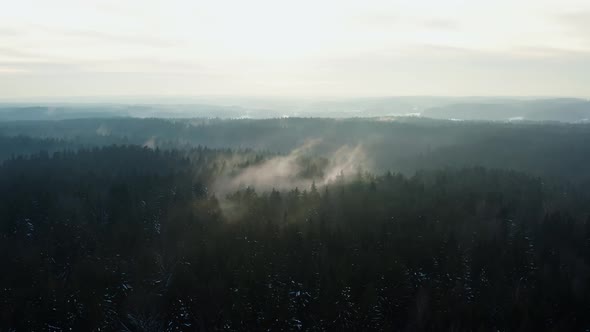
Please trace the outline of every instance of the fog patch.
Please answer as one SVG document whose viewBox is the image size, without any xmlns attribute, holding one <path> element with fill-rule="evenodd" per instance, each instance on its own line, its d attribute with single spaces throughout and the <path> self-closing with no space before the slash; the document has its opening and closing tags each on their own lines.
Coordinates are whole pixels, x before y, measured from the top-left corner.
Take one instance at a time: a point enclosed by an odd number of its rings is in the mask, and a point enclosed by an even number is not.
<svg viewBox="0 0 590 332">
<path fill-rule="evenodd" d="M 508 121 L 512 122 L 517 121 L 523 121 L 524 119 L 524 117 L 522 116 L 514 116 L 516 117 L 512 117 L 508 118 Z"/>
<path fill-rule="evenodd" d="M 99 136 L 109 136 L 111 135 L 111 131 L 106 125 L 102 124 L 96 129 L 96 134 Z"/>
<path fill-rule="evenodd" d="M 257 191 L 286 190 L 297 188 L 301 190 L 309 189 L 314 181 L 317 186 L 326 185 L 344 175 L 354 174 L 362 169 L 367 170 L 371 168 L 371 164 L 362 145 L 351 146 L 347 145 L 342 146 L 332 152 L 324 155 L 328 159 L 316 176 L 306 176 L 306 169 L 310 165 L 305 163 L 305 158 L 310 156 L 321 140 L 315 139 L 306 142 L 286 155 L 273 157 L 262 162 L 233 172 L 220 175 L 213 184 L 214 191 L 222 197 L 239 189 L 252 188 Z"/>
<path fill-rule="evenodd" d="M 157 146 L 156 141 L 156 137 L 152 136 L 151 138 L 145 141 L 142 145 L 143 147 L 151 149 L 155 149 Z"/>
<path fill-rule="evenodd" d="M 322 185 L 326 185 L 335 180 L 341 175 L 348 175 L 359 171 L 362 169 L 368 169 L 373 168 L 362 145 L 359 144 L 353 147 L 346 145 L 341 147 L 329 156 L 330 162 L 328 167 L 324 172 L 325 174 L 321 182 Z"/>
</svg>

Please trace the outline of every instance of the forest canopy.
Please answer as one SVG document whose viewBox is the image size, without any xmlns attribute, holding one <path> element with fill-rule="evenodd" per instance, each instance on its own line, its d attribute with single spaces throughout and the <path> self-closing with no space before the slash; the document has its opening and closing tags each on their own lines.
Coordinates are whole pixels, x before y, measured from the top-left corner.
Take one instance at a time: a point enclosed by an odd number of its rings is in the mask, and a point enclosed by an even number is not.
<svg viewBox="0 0 590 332">
<path fill-rule="evenodd" d="M 328 331 L 403 330 L 579 330 L 590 326 L 587 313 L 590 308 L 590 216 L 587 161 L 590 127 L 580 124 L 510 124 L 402 119 L 398 121 L 309 119 L 241 120 L 85 119 L 81 120 L 0 122 L 0 217 L 0 254 L 4 273 L 0 274 L 0 330 L 148 331 L 273 330 Z"/>
</svg>

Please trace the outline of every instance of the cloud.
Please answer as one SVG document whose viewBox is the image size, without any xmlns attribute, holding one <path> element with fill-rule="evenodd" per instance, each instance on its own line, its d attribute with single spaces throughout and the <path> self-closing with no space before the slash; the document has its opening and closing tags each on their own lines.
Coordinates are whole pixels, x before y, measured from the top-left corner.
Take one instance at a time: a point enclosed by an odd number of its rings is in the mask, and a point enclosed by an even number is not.
<svg viewBox="0 0 590 332">
<path fill-rule="evenodd" d="M 227 193 L 245 187 L 253 187 L 260 190 L 283 189 L 298 187 L 305 187 L 312 181 L 308 179 L 302 179 L 299 175 L 301 169 L 301 165 L 297 163 L 298 158 L 308 152 L 321 141 L 316 139 L 311 139 L 301 146 L 295 149 L 285 156 L 278 156 L 267 160 L 259 164 L 248 167 L 232 175 L 226 174 L 217 179 L 214 186 L 216 192 Z"/>
<path fill-rule="evenodd" d="M 566 49 L 562 48 L 550 47 L 526 46 L 514 48 L 513 52 L 515 57 L 537 58 L 541 57 L 546 58 L 560 59 L 566 61 L 570 61 L 576 59 L 588 59 L 590 56 L 590 51 Z"/>
<path fill-rule="evenodd" d="M 565 37 L 574 37 L 586 47 L 590 46 L 590 11 L 579 11 L 577 12 L 571 12 L 557 15 L 557 24 L 565 30 Z"/>
<path fill-rule="evenodd" d="M 441 30 L 454 30 L 458 28 L 460 24 L 456 21 L 450 19 L 438 18 L 432 18 L 422 21 L 422 26 L 428 28 L 428 29 Z"/>
<path fill-rule="evenodd" d="M 348 175 L 354 174 L 360 169 L 370 169 L 372 164 L 368 158 L 362 145 L 351 146 L 345 145 L 327 154 L 328 163 L 323 170 L 322 175 L 317 177 L 308 177 L 302 176 L 305 165 L 301 162 L 301 158 L 311 154 L 316 147 L 321 143 L 321 139 L 311 139 L 285 156 L 279 156 L 271 158 L 259 164 L 254 165 L 241 170 L 235 174 L 225 174 L 219 177 L 213 185 L 214 191 L 222 196 L 241 188 L 250 187 L 260 191 L 268 191 L 272 189 L 283 190 L 296 188 L 307 189 L 315 182 L 319 186 L 326 185 L 336 180 L 341 174 Z"/>
<path fill-rule="evenodd" d="M 24 51 L 20 49 L 16 48 L 2 47 L 0 47 L 0 57 L 18 58 L 22 59 L 23 58 L 41 58 L 41 56 L 32 52 Z"/>
<path fill-rule="evenodd" d="M 132 46 L 145 46 L 155 48 L 167 48 L 181 45 L 182 44 L 178 39 L 164 38 L 153 34 L 139 33 L 142 31 L 134 32 L 129 32 L 128 29 L 123 32 L 112 32 L 105 29 L 98 30 L 73 27 L 63 27 L 51 25 L 37 24 L 29 24 L 25 29 L 21 29 L 20 32 L 25 32 L 29 35 L 34 36 L 44 36 L 53 38 L 66 39 L 70 43 L 74 40 L 82 40 L 96 42 L 103 42 L 120 45 L 120 44 Z"/>
<path fill-rule="evenodd" d="M 145 141 L 142 146 L 146 148 L 153 149 L 155 149 L 157 146 L 156 138 L 157 137 L 153 136 L 152 137 Z"/>
<path fill-rule="evenodd" d="M 18 29 L 7 27 L 0 27 L 0 36 L 17 36 L 21 33 Z"/>
<path fill-rule="evenodd" d="M 391 27 L 399 23 L 400 23 L 400 16 L 397 14 L 389 12 L 373 12 L 369 13 L 365 13 L 364 15 L 356 16 L 354 18 L 354 22 L 360 25 L 363 25 L 371 27 L 386 28 Z"/>
<path fill-rule="evenodd" d="M 108 128 L 105 124 L 101 124 L 96 130 L 96 134 L 100 136 L 109 136 L 111 135 L 111 131 L 109 127 Z M 149 142 L 149 141 L 145 143 L 144 144 L 145 147 Z M 155 146 L 155 139 L 154 142 L 151 144 Z"/>
<path fill-rule="evenodd" d="M 219 198 L 219 206 L 224 216 L 229 220 L 235 220 L 246 212 L 245 207 L 227 197 L 227 195 L 235 192 L 240 189 L 252 188 L 259 192 L 268 192 L 272 190 L 291 190 L 297 188 L 301 190 L 309 190 L 314 183 L 318 188 L 340 180 L 345 181 L 351 179 L 350 175 L 354 174 L 361 170 L 371 169 L 372 163 L 368 158 L 362 145 L 351 146 L 347 145 L 342 146 L 326 155 L 329 161 L 323 170 L 323 176 L 311 177 L 301 176 L 305 166 L 301 163 L 301 158 L 312 153 L 315 148 L 321 143 L 322 139 L 310 139 L 299 147 L 291 151 L 288 155 L 271 158 L 259 164 L 248 167 L 239 171 L 235 174 L 226 173 L 219 175 L 212 186 L 214 194 Z M 232 163 L 226 160 L 226 164 Z"/>
<path fill-rule="evenodd" d="M 73 63 L 65 62 L 36 61 L 35 61 L 0 61 L 0 67 L 3 68 L 8 69 L 12 72 L 19 73 L 62 74 L 80 70 L 79 66 Z"/>
<path fill-rule="evenodd" d="M 587 96 L 588 80 L 580 74 L 588 71 L 583 52 L 590 49 L 590 11 L 560 12 L 563 8 L 588 8 L 587 3 L 576 6 L 570 2 L 559 4 L 549 1 L 501 2 L 429 1 L 381 1 L 330 3 L 306 1 L 285 5 L 262 1 L 232 5 L 232 11 L 223 3 L 200 4 L 185 2 L 173 6 L 162 0 L 143 2 L 104 1 L 89 4 L 73 2 L 37 3 L 35 12 L 30 11 L 30 1 L 15 1 L 9 11 L 0 12 L 0 59 L 3 63 L 0 96 L 27 95 L 88 95 L 137 93 L 146 95 L 151 93 L 349 96 L 448 94 L 456 95 L 485 94 L 561 94 Z M 59 74 L 77 77 L 50 81 L 45 74 Z M 7 82 L 8 71 L 19 80 Z M 121 73 L 126 75 L 102 75 L 106 73 Z M 502 24 L 498 24 L 496 17 L 502 17 Z M 6 60 L 23 60 L 15 64 Z"/>
<path fill-rule="evenodd" d="M 134 57 L 121 58 L 121 59 L 112 60 L 78 61 L 80 65 L 85 71 L 96 72 L 109 72 L 132 73 L 156 73 L 179 74 L 195 74 L 211 76 L 214 73 L 206 67 L 196 63 L 185 61 L 176 61 Z"/>
<path fill-rule="evenodd" d="M 94 73 L 140 73 L 163 74 L 172 75 L 176 74 L 189 75 L 197 75 L 201 77 L 219 77 L 222 73 L 216 73 L 205 67 L 195 63 L 176 61 L 169 61 L 145 58 L 125 58 L 113 60 L 71 60 L 57 57 L 53 58 L 49 57 L 36 56 L 32 53 L 11 49 L 4 49 L 0 48 L 0 67 L 5 68 L 9 68 L 12 72 L 44 74 Z M 4 57 L 12 60 L 1 60 Z"/>
<path fill-rule="evenodd" d="M 148 46 L 159 48 L 163 48 L 173 46 L 179 44 L 177 41 L 137 34 L 118 34 L 92 30 L 72 29 L 57 29 L 53 28 L 52 30 L 57 34 L 67 37 L 72 38 L 91 39 L 105 41 L 111 43 L 117 43 Z"/>
</svg>

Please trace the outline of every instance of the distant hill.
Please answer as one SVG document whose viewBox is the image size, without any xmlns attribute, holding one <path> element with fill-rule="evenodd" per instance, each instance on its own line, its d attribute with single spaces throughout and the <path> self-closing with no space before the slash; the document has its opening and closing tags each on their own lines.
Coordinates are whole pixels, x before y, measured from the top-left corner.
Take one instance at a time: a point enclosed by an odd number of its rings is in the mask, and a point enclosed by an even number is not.
<svg viewBox="0 0 590 332">
<path fill-rule="evenodd" d="M 456 103 L 448 105 L 429 108 L 423 111 L 421 116 L 442 119 L 480 120 L 503 121 L 514 121 L 519 120 L 542 121 L 579 122 L 587 122 L 590 118 L 590 101 L 583 99 L 570 99 L 563 98 L 559 99 L 521 100 L 503 101 L 497 102 L 493 101 L 474 103 Z"/>
<path fill-rule="evenodd" d="M 0 121 L 35 120 L 57 120 L 87 118 L 125 117 L 186 118 L 250 118 L 254 119 L 294 117 L 359 118 L 393 116 L 408 116 L 438 119 L 482 121 L 553 121 L 575 123 L 590 121 L 590 100 L 575 98 L 545 98 L 541 99 L 498 97 L 408 97 L 326 99 L 262 98 L 218 98 L 161 100 L 157 103 L 141 102 L 89 103 L 8 103 L 0 104 Z"/>
</svg>

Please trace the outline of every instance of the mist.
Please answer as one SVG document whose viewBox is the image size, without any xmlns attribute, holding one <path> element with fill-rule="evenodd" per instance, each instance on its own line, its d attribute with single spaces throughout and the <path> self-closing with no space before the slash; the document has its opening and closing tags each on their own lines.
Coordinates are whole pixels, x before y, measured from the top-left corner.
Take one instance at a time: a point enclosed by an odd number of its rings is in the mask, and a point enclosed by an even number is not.
<svg viewBox="0 0 590 332">
<path fill-rule="evenodd" d="M 590 2 L 586 0 L 395 0 L 201 1 L 179 0 L 6 0 L 0 13 L 0 332 L 33 331 L 297 331 L 302 332 L 361 331 L 590 331 Z"/>
<path fill-rule="evenodd" d="M 221 175 L 214 181 L 213 190 L 222 197 L 227 193 L 246 188 L 252 188 L 261 192 L 273 190 L 288 190 L 293 188 L 308 189 L 314 184 L 318 186 L 325 186 L 338 179 L 339 177 L 349 179 L 349 176 L 362 171 L 370 171 L 372 167 L 372 161 L 361 144 L 353 146 L 345 145 L 324 154 L 322 158 L 318 159 L 317 168 L 310 174 L 306 174 L 307 169 L 301 159 L 315 155 L 314 151 L 323 140 L 319 139 L 309 139 L 305 143 L 286 154 L 269 158 L 260 163 L 241 169 L 229 171 Z"/>
<path fill-rule="evenodd" d="M 64 120 L 68 119 L 128 117 L 139 118 L 161 118 L 185 120 L 194 118 L 205 119 L 219 118 L 224 119 L 261 119 L 294 117 L 353 118 L 396 118 L 413 117 L 422 118 L 509 122 L 517 119 L 525 121 L 555 121 L 572 123 L 589 121 L 590 117 L 590 102 L 586 98 L 556 97 L 481 97 L 387 96 L 366 98 L 352 97 L 240 97 L 236 96 L 212 97 L 156 97 L 144 96 L 132 98 L 92 98 L 75 102 L 53 102 L 42 99 L 36 102 L 0 102 L 0 121 L 47 120 Z"/>
</svg>

